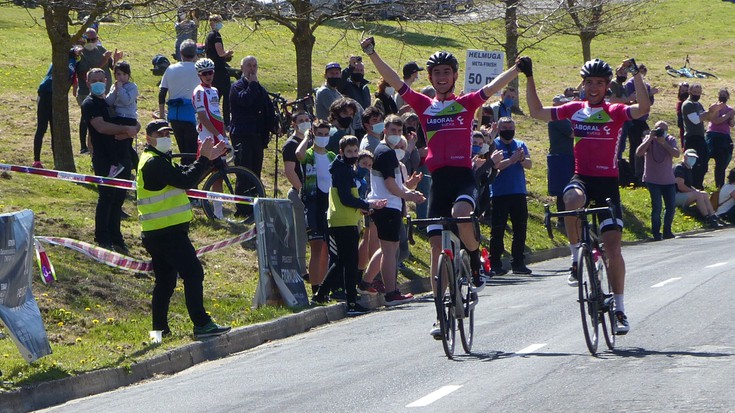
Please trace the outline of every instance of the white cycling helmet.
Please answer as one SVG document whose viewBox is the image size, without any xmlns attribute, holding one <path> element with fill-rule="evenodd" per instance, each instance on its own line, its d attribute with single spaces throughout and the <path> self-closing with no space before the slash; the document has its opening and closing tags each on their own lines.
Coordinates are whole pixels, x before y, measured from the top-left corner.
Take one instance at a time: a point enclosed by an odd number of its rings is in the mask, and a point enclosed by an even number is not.
<svg viewBox="0 0 735 413">
<path fill-rule="evenodd" d="M 204 59 L 200 59 L 195 63 L 195 67 L 197 71 L 197 73 L 199 73 L 210 70 L 214 70 L 215 68 L 214 62 L 211 59 L 207 58 L 202 58 Z"/>
</svg>

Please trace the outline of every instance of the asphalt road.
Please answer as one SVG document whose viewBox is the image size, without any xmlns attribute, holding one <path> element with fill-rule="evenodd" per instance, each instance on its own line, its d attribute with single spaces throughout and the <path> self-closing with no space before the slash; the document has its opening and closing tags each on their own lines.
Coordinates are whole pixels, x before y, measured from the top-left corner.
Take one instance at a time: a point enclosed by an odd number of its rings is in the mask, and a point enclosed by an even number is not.
<svg viewBox="0 0 735 413">
<path fill-rule="evenodd" d="M 534 276 L 498 276 L 482 294 L 477 310 L 475 343 L 471 355 L 464 355 L 458 342 L 456 360 L 447 360 L 439 343 L 427 335 L 433 319 L 433 305 L 427 297 L 414 303 L 346 320 L 214 362 L 201 364 L 176 375 L 71 402 L 45 410 L 52 412 L 361 412 L 569 412 L 586 411 L 617 412 L 735 412 L 735 328 L 735 310 L 730 306 L 735 285 L 735 228 L 659 242 L 624 247 L 628 270 L 626 306 L 632 332 L 618 339 L 615 351 L 608 351 L 601 339 L 599 356 L 591 356 L 585 347 L 575 289 L 566 286 L 568 257 L 533 264 Z"/>
</svg>

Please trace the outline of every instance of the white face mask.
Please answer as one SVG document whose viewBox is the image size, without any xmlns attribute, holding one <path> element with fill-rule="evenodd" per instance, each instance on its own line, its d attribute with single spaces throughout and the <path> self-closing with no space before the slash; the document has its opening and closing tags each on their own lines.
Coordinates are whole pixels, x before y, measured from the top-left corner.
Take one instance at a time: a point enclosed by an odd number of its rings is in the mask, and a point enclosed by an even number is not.
<svg viewBox="0 0 735 413">
<path fill-rule="evenodd" d="M 84 46 L 85 49 L 89 51 L 91 51 L 97 48 L 97 46 L 96 42 L 91 42 L 93 43 L 86 43 Z"/>
<path fill-rule="evenodd" d="M 687 165 L 691 168 L 692 167 L 696 164 L 697 158 L 691 157 L 687 157 L 685 161 Z"/>
<path fill-rule="evenodd" d="M 171 151 L 172 147 L 172 141 L 170 137 L 158 137 L 157 139 L 156 137 L 156 142 L 155 149 L 159 151 L 159 152 L 166 153 Z"/>
<path fill-rule="evenodd" d="M 484 143 L 481 148 L 478 154 L 478 155 L 482 155 L 486 154 L 489 150 L 489 144 L 485 143 Z"/>
<path fill-rule="evenodd" d="M 401 161 L 405 156 L 405 150 L 401 149 L 395 149 L 396 156 L 399 161 Z"/>
<path fill-rule="evenodd" d="M 393 96 L 395 93 L 395 89 L 392 87 L 388 87 L 385 89 L 385 93 L 389 96 Z"/>
<path fill-rule="evenodd" d="M 315 146 L 322 148 L 326 147 L 329 142 L 330 137 L 328 136 L 317 136 L 314 138 L 314 142 Z"/>
<path fill-rule="evenodd" d="M 390 144 L 392 147 L 398 144 L 401 140 L 402 136 L 400 135 L 388 135 L 386 138 L 386 142 Z"/>
<path fill-rule="evenodd" d="M 298 124 L 297 127 L 298 131 L 304 134 L 311 129 L 311 122 L 307 121 L 308 122 L 303 122 Z"/>
</svg>

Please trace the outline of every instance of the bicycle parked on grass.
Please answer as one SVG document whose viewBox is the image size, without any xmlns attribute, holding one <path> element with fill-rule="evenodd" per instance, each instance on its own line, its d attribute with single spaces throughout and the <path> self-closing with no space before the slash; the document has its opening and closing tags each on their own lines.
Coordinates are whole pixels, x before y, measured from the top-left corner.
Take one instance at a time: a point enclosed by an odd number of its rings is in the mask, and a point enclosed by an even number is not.
<svg viewBox="0 0 735 413">
<path fill-rule="evenodd" d="M 461 342 L 465 353 L 470 354 L 473 342 L 474 330 L 474 310 L 479 300 L 478 296 L 473 290 L 471 284 L 471 272 L 469 255 L 466 249 L 461 246 L 459 238 L 452 229 L 456 224 L 472 222 L 474 226 L 476 239 L 479 234 L 479 220 L 473 215 L 468 217 L 448 218 L 408 219 L 407 225 L 409 242 L 414 245 L 413 232 L 413 226 L 420 227 L 425 227 L 429 225 L 442 225 L 442 250 L 439 257 L 436 274 L 433 275 L 433 294 L 444 352 L 449 359 L 453 358 L 455 345 L 456 329 L 460 332 Z"/>
<path fill-rule="evenodd" d="M 545 224 L 549 237 L 553 239 L 551 220 L 553 218 L 572 216 L 577 217 L 581 223 L 581 235 L 576 276 L 578 283 L 578 299 L 586 345 L 591 354 L 597 354 L 599 335 L 599 328 L 601 324 L 606 345 L 612 351 L 615 345 L 616 323 L 611 286 L 608 276 L 608 263 L 603 246 L 596 231 L 597 225 L 597 213 L 608 213 L 615 217 L 613 205 L 610 199 L 607 199 L 608 207 L 582 208 L 575 210 L 552 213 L 548 204 L 544 204 L 545 216 Z M 587 218 L 592 215 L 592 222 Z"/>
<path fill-rule="evenodd" d="M 202 191 L 212 191 L 213 184 L 222 181 L 222 193 L 229 195 L 236 195 L 256 198 L 265 196 L 265 189 L 262 183 L 252 171 L 245 167 L 229 165 L 221 158 L 214 161 L 212 169 L 201 177 L 199 184 L 203 182 Z M 207 217 L 212 220 L 222 220 L 233 223 L 247 223 L 253 221 L 253 209 L 251 205 L 220 201 L 209 199 L 201 199 L 201 205 Z M 214 202 L 222 202 L 222 213 L 220 217 L 215 214 Z M 184 154 L 171 155 L 175 157 L 196 159 L 196 154 Z M 235 148 L 236 155 L 240 148 Z"/>
<path fill-rule="evenodd" d="M 699 78 L 710 78 L 720 79 L 715 75 L 707 72 L 701 71 L 691 68 L 688 54 L 685 59 L 685 63 L 683 67 L 679 69 L 675 69 L 669 65 L 666 65 L 665 68 L 667 72 L 670 76 L 676 77 Z"/>
</svg>

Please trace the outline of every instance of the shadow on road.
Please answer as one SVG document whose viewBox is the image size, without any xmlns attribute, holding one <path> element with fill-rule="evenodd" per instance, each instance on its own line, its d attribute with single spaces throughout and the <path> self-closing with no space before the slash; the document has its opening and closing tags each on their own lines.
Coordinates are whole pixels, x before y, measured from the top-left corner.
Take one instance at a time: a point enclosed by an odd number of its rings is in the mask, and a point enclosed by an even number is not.
<svg viewBox="0 0 735 413">
<path fill-rule="evenodd" d="M 640 358 L 652 356 L 676 357 L 681 356 L 703 357 L 707 358 L 726 357 L 731 357 L 735 356 L 733 353 L 709 352 L 683 351 L 665 351 L 649 350 L 638 347 L 631 348 L 616 348 L 611 354 L 607 354 L 611 357 L 625 357 Z M 603 356 L 606 354 L 601 354 L 598 356 Z"/>
</svg>

